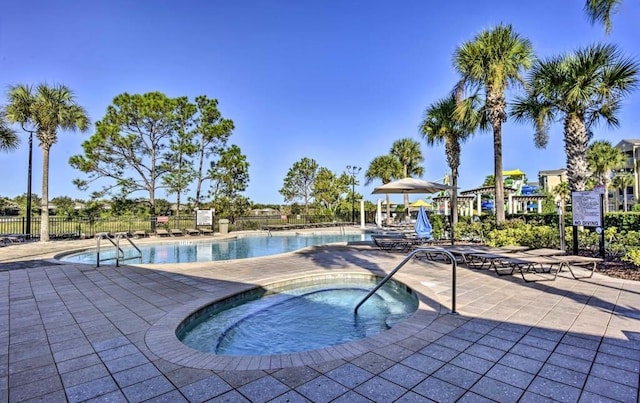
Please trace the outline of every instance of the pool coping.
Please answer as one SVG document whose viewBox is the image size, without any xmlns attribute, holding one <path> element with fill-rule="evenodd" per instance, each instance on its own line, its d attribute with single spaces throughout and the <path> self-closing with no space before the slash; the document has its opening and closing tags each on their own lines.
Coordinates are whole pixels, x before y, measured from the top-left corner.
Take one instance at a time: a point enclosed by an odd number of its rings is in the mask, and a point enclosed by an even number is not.
<svg viewBox="0 0 640 403">
<path fill-rule="evenodd" d="M 157 245 L 177 243 L 186 241 L 196 243 L 208 243 L 241 238 L 257 237 L 300 236 L 325 235 L 364 235 L 371 231 L 353 228 L 344 232 L 338 231 L 311 231 L 307 232 L 293 231 L 282 231 L 277 233 L 277 235 L 268 235 L 266 231 L 254 232 L 241 232 L 232 234 L 216 235 L 211 237 L 193 236 L 185 236 L 170 238 L 163 237 L 134 239 L 137 245 Z M 239 259 L 228 259 L 220 261 L 239 260 L 265 258 L 272 256 L 279 256 L 291 253 L 296 253 L 315 246 L 330 245 L 340 245 L 340 244 L 357 246 L 362 245 L 371 245 L 372 241 L 340 241 L 319 245 L 312 245 L 303 247 L 297 250 L 262 256 L 256 256 Z M 54 262 L 62 262 L 66 264 L 91 264 L 84 262 L 74 262 L 62 260 L 64 257 L 78 253 L 95 251 L 98 247 L 94 245 L 66 250 L 62 252 L 56 253 L 50 258 Z M 203 263 L 203 262 L 163 263 L 134 263 L 128 262 L 123 264 L 134 266 L 145 267 L 145 265 L 184 264 Z M 219 261 L 206 262 L 209 263 L 214 263 Z"/>
<path fill-rule="evenodd" d="M 176 335 L 176 331 L 186 319 L 212 303 L 226 299 L 237 294 L 251 289 L 230 292 L 213 299 L 209 297 L 200 298 L 183 305 L 168 313 L 153 324 L 145 334 L 145 342 L 149 350 L 161 358 L 173 363 L 191 368 L 215 370 L 270 370 L 325 363 L 339 359 L 348 359 L 396 343 L 425 329 L 440 315 L 443 308 L 439 303 L 439 309 L 434 309 L 426 304 L 427 297 L 401 279 L 393 279 L 410 288 L 418 298 L 418 309 L 409 318 L 387 330 L 366 338 L 324 348 L 286 354 L 234 356 L 217 355 L 200 351 L 183 344 Z M 283 284 L 289 281 L 296 281 L 305 277 L 342 277 L 350 275 L 380 277 L 375 274 L 358 271 L 348 271 L 332 275 L 313 273 L 282 278 L 266 284 L 255 284 L 255 288 L 267 287 L 271 284 Z"/>
</svg>

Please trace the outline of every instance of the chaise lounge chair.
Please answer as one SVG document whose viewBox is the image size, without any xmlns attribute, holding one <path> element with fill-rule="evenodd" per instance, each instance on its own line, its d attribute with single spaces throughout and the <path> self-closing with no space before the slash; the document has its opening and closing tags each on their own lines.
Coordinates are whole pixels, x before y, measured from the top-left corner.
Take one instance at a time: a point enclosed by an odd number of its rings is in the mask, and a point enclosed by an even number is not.
<svg viewBox="0 0 640 403">
<path fill-rule="evenodd" d="M 133 237 L 137 239 L 140 238 L 144 238 L 148 236 L 148 235 L 147 231 L 143 230 L 138 230 L 133 232 Z"/>
<path fill-rule="evenodd" d="M 161 228 L 157 228 L 156 231 L 156 236 L 161 237 L 166 237 L 170 236 L 169 230 Z"/>
<path fill-rule="evenodd" d="M 173 236 L 182 236 L 184 235 L 183 231 L 179 229 L 173 228 L 174 229 L 170 229 L 170 234 Z"/>
<path fill-rule="evenodd" d="M 186 228 L 184 231 L 187 235 L 192 236 L 200 235 L 201 233 L 198 229 L 192 228 Z"/>
<path fill-rule="evenodd" d="M 372 235 L 371 237 L 375 245 L 379 248 L 387 252 L 393 252 L 391 251 L 402 252 L 408 252 L 414 246 L 414 242 L 415 238 L 407 237 L 406 235 L 399 233 L 400 234 L 389 235 L 391 234 L 377 235 Z"/>
</svg>

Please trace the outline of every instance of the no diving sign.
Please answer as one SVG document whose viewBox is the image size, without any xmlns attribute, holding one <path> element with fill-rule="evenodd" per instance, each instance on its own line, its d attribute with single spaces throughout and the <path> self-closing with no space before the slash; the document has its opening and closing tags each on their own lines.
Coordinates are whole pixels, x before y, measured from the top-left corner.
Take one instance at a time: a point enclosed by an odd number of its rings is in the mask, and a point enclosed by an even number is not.
<svg viewBox="0 0 640 403">
<path fill-rule="evenodd" d="M 576 191 L 572 192 L 572 200 L 573 222 L 573 226 L 598 227 L 602 227 L 602 213 L 601 192 L 596 190 L 592 191 Z"/>
</svg>

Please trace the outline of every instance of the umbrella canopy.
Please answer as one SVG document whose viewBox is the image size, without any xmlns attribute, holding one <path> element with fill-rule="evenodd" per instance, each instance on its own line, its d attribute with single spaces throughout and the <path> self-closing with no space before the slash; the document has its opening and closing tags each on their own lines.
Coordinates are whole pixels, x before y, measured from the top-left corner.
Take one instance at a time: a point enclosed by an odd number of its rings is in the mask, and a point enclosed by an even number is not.
<svg viewBox="0 0 640 403">
<path fill-rule="evenodd" d="M 415 229 L 416 235 L 420 238 L 432 238 L 432 227 L 430 223 L 426 213 L 424 207 L 420 207 L 418 212 L 417 219 L 415 225 Z"/>
<path fill-rule="evenodd" d="M 518 169 L 514 169 L 516 170 L 509 170 L 503 171 L 503 175 L 506 176 L 524 176 L 525 174 L 526 173 Z"/>
<path fill-rule="evenodd" d="M 453 189 L 452 187 L 447 185 L 413 178 L 406 178 L 394 181 L 375 188 L 371 194 L 402 194 L 431 193 L 435 193 L 441 191 Z"/>
<path fill-rule="evenodd" d="M 431 205 L 431 204 L 422 199 L 420 199 L 414 202 L 409 205 L 411 207 L 430 207 Z"/>
</svg>

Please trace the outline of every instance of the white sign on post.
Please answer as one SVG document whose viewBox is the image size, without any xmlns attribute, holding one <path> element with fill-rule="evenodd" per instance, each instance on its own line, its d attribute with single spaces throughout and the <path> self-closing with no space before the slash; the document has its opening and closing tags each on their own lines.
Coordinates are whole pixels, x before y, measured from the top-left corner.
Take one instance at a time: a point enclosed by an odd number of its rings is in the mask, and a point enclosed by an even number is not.
<svg viewBox="0 0 640 403">
<path fill-rule="evenodd" d="M 602 227 L 602 220 L 601 222 L 602 212 L 601 193 L 596 190 L 594 191 L 576 191 L 572 192 L 572 200 L 573 222 L 573 226 L 598 227 Z"/>
<path fill-rule="evenodd" d="M 213 225 L 213 211 L 214 210 L 211 209 L 207 210 L 197 210 L 196 215 L 196 225 L 198 226 Z"/>
</svg>

